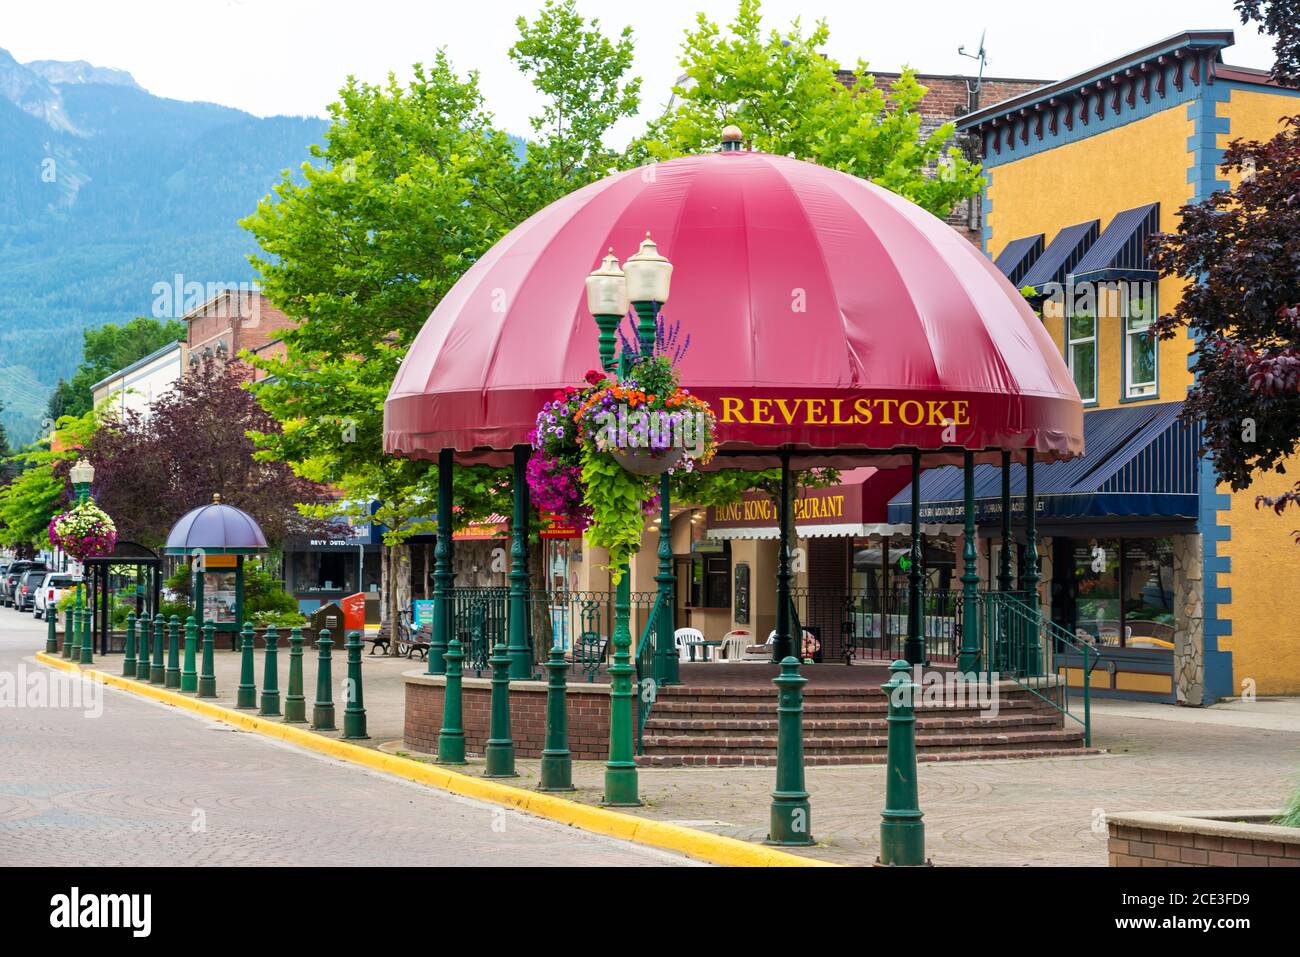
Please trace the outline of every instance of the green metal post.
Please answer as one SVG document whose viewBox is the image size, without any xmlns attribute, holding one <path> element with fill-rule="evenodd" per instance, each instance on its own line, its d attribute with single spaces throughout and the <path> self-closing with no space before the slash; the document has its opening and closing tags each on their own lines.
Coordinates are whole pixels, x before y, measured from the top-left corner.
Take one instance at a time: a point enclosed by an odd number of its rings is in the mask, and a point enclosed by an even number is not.
<svg viewBox="0 0 1300 957">
<path fill-rule="evenodd" d="M 764 843 L 783 846 L 808 846 L 815 843 L 811 831 L 811 812 L 809 798 L 805 785 L 803 741 L 802 733 L 803 687 L 808 681 L 799 674 L 799 661 L 790 655 L 781 662 L 781 673 L 772 680 L 778 690 L 778 729 L 776 786 L 772 793 L 769 834 Z"/>
<path fill-rule="evenodd" d="M 642 806 L 638 794 L 638 775 L 635 760 L 633 705 L 634 701 L 633 678 L 635 671 L 630 655 L 631 640 L 630 623 L 631 595 L 631 578 L 629 565 L 624 564 L 615 594 L 615 624 L 612 637 L 613 662 L 609 668 L 610 682 L 610 740 L 604 780 L 605 785 L 604 804 L 608 806 Z"/>
<path fill-rule="evenodd" d="M 908 632 L 904 648 L 904 656 L 910 663 L 922 665 L 925 661 L 925 649 L 923 636 L 922 599 L 922 547 L 920 513 L 921 454 L 914 450 L 912 454 L 911 511 L 911 529 L 908 576 Z"/>
<path fill-rule="evenodd" d="M 136 648 L 136 638 L 137 620 L 135 611 L 131 611 L 127 614 L 124 653 L 123 670 L 122 674 L 126 677 L 134 677 L 137 669 Z"/>
<path fill-rule="evenodd" d="M 1012 570 L 1012 557 L 1013 547 L 1011 529 L 1011 456 L 1009 451 L 1002 451 L 1001 493 L 1001 533 L 1002 545 L 1000 557 L 998 579 L 1000 592 L 1012 592 L 1013 581 Z"/>
<path fill-rule="evenodd" d="M 530 451 L 527 445 L 514 446 L 512 483 L 513 511 L 511 526 L 511 560 L 509 576 L 508 651 L 510 662 L 509 676 L 511 680 L 529 680 L 532 676 L 532 665 L 528 639 L 529 622 L 527 602 L 528 578 L 526 559 L 526 546 L 528 531 L 528 520 L 526 504 L 526 469 Z"/>
<path fill-rule="evenodd" d="M 465 765 L 465 733 L 463 727 L 462 668 L 464 655 L 459 640 L 453 636 L 445 652 L 445 680 L 443 717 L 438 739 L 437 764 Z"/>
<path fill-rule="evenodd" d="M 191 557 L 191 593 L 194 618 L 199 622 L 203 621 L 205 599 L 204 594 L 205 579 L 204 575 L 205 561 L 202 554 Z"/>
<path fill-rule="evenodd" d="M 1038 586 L 1040 581 L 1037 539 L 1034 465 L 1035 449 L 1027 448 L 1026 455 L 1025 489 L 1026 493 L 1026 544 L 1024 558 L 1023 586 L 1026 593 L 1026 602 L 1030 609 L 1029 619 L 1024 629 L 1024 659 L 1028 675 L 1039 675 L 1043 672 L 1039 644 L 1039 601 Z"/>
<path fill-rule="evenodd" d="M 45 613 L 45 617 L 47 625 L 47 633 L 45 651 L 48 654 L 57 654 L 59 650 L 57 636 L 57 609 L 47 603 L 47 607 Z"/>
<path fill-rule="evenodd" d="M 265 652 L 264 657 L 264 676 L 260 702 L 259 714 L 266 716 L 279 716 L 281 712 L 281 698 L 278 683 L 278 634 L 274 626 L 267 626 L 264 635 Z"/>
<path fill-rule="evenodd" d="M 159 611 L 154 620 L 152 650 L 152 660 L 150 665 L 149 682 L 156 685 L 161 685 L 165 683 L 165 672 L 164 657 L 166 649 L 167 618 Z"/>
<path fill-rule="evenodd" d="M 958 662 L 958 671 L 964 673 L 973 673 L 979 668 L 980 646 L 977 604 L 979 579 L 977 559 L 975 511 L 974 502 L 974 452 L 966 449 L 963 462 L 964 498 L 963 574 L 961 578 L 963 591 L 963 609 L 961 649 Z"/>
<path fill-rule="evenodd" d="M 779 533 L 775 633 L 773 641 L 773 663 L 780 663 L 796 653 L 790 613 L 792 604 L 791 589 L 790 511 L 791 481 L 788 450 L 783 449 L 779 452 L 781 467 L 780 496 L 777 504 Z M 799 638 L 799 650 L 802 651 L 802 634 Z"/>
<path fill-rule="evenodd" d="M 61 649 L 61 656 L 65 659 L 70 659 L 71 657 L 74 640 L 74 608 L 70 606 L 66 609 L 65 618 L 64 634 Z"/>
<path fill-rule="evenodd" d="M 508 671 L 511 661 L 504 644 L 498 643 L 493 650 L 493 654 L 489 661 L 492 671 L 489 738 L 485 747 L 486 764 L 484 777 L 495 778 L 517 777 L 514 746 L 512 741 L 509 702 L 509 680 Z"/>
<path fill-rule="evenodd" d="M 595 315 L 594 319 L 598 328 L 598 347 L 602 369 L 607 373 L 613 373 L 616 367 L 617 328 L 624 319 L 624 315 Z"/>
<path fill-rule="evenodd" d="M 453 489 L 454 449 L 440 449 L 438 469 L 437 536 L 435 548 L 432 636 L 427 668 L 428 674 L 441 674 L 445 672 L 444 657 L 452 636 L 453 540 Z"/>
<path fill-rule="evenodd" d="M 322 629 L 317 637 L 318 660 L 316 694 L 313 710 L 312 722 L 310 726 L 313 730 L 336 730 L 334 704 L 332 698 L 332 662 L 331 651 L 333 644 L 328 629 Z"/>
<path fill-rule="evenodd" d="M 83 613 L 83 619 L 82 634 L 80 646 L 80 664 L 93 664 L 94 627 L 93 612 L 88 606 Z"/>
<path fill-rule="evenodd" d="M 665 473 L 660 478 L 660 524 L 658 550 L 658 569 L 656 574 L 658 611 L 658 619 L 656 624 L 655 679 L 657 685 L 680 684 L 679 656 L 676 649 L 673 622 L 675 578 L 672 567 L 671 522 L 671 495 L 669 474 Z"/>
<path fill-rule="evenodd" d="M 284 719 L 286 723 L 306 723 L 306 704 L 303 689 L 302 657 L 303 653 L 302 644 L 303 640 L 301 627 L 293 627 L 291 631 L 290 640 L 288 689 L 284 705 Z"/>
<path fill-rule="evenodd" d="M 180 688 L 181 682 L 180 653 L 180 645 L 181 623 L 178 615 L 172 615 L 168 623 L 167 636 L 167 660 L 164 683 L 167 688 Z"/>
<path fill-rule="evenodd" d="M 571 791 L 575 789 L 572 780 L 572 759 L 568 744 L 567 693 L 566 673 L 570 667 L 559 644 L 553 644 L 545 667 L 548 673 L 548 678 L 545 744 L 541 758 L 539 791 Z"/>
<path fill-rule="evenodd" d="M 138 647 L 135 676 L 137 680 L 147 681 L 150 676 L 151 644 L 150 638 L 151 634 L 151 619 L 147 614 L 141 616 L 138 623 Z"/>
<path fill-rule="evenodd" d="M 352 631 L 347 636 L 345 647 L 347 655 L 347 694 L 343 719 L 343 738 L 355 740 L 368 739 L 366 711 L 364 705 L 361 652 L 364 645 L 359 631 Z"/>
<path fill-rule="evenodd" d="M 914 696 L 917 685 L 911 681 L 909 662 L 897 660 L 891 664 L 892 677 L 882 688 L 888 696 L 888 740 L 885 804 L 882 814 L 879 864 L 887 866 L 919 866 L 926 865 L 923 814 L 919 808 L 915 738 Z"/>
<path fill-rule="evenodd" d="M 236 708 L 250 710 L 257 706 L 257 690 L 255 680 L 254 647 L 254 634 L 252 622 L 244 622 L 241 634 L 241 673 L 240 682 L 237 689 Z"/>
<path fill-rule="evenodd" d="M 198 626 L 194 616 L 190 616 L 186 619 L 184 634 L 185 638 L 184 663 L 180 678 L 180 691 L 185 692 L 196 693 L 198 680 L 197 664 Z"/>
<path fill-rule="evenodd" d="M 197 686 L 198 698 L 217 698 L 214 661 L 215 624 L 211 619 L 204 622 L 202 630 L 202 646 L 201 669 Z"/>
</svg>

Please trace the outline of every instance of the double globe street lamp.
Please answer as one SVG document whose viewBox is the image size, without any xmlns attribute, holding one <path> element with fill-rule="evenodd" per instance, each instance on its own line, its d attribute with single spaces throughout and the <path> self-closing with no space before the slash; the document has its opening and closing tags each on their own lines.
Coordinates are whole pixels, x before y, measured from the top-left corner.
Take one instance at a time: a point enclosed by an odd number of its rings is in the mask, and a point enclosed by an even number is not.
<svg viewBox="0 0 1300 957">
<path fill-rule="evenodd" d="M 93 663 L 93 651 L 89 623 L 84 613 L 83 594 L 85 574 L 85 567 L 83 563 L 81 578 L 77 585 L 75 603 L 74 621 L 80 640 L 80 663 Z M 81 458 L 69 469 L 69 476 L 78 506 L 86 502 L 95 476 L 95 469 L 85 458 Z M 71 636 L 65 636 L 65 641 L 71 640 Z"/>
</svg>

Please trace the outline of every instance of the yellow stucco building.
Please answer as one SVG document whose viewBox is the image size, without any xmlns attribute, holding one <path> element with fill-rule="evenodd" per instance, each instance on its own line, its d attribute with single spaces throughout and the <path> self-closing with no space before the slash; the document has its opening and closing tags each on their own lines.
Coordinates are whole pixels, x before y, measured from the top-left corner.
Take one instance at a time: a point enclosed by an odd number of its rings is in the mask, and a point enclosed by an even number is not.
<svg viewBox="0 0 1300 957">
<path fill-rule="evenodd" d="M 1148 265 L 1149 235 L 1177 228 L 1180 207 L 1227 186 L 1218 165 L 1230 139 L 1271 139 L 1284 117 L 1300 113 L 1300 93 L 1271 84 L 1265 71 L 1227 66 L 1221 52 L 1234 41 L 1231 30 L 1184 32 L 1080 74 L 970 114 L 958 126 L 981 145 L 985 167 L 984 249 L 1015 284 L 1034 287 L 1047 327 L 1066 359 L 1086 405 L 1084 459 L 1041 469 L 1039 525 L 1044 537 L 1044 602 L 1055 620 L 1106 649 L 1093 686 L 1101 693 L 1201 705 L 1226 696 L 1300 693 L 1300 632 L 1285 605 L 1300 591 L 1300 550 L 1291 539 L 1295 521 L 1255 507 L 1256 497 L 1291 487 L 1300 459 L 1283 475 L 1264 475 L 1242 493 L 1215 486 L 1212 466 L 1197 455 L 1199 427 L 1178 417 L 1192 378 L 1188 363 L 1194 344 L 1187 336 L 1156 342 L 1147 329 L 1152 318 L 1170 311 L 1181 292 L 1179 280 L 1158 278 Z M 932 473 L 923 488 L 924 508 L 933 514 L 950 498 L 950 479 Z M 890 508 L 891 521 L 906 519 L 901 496 Z M 990 474 L 978 494 L 987 501 L 996 496 Z"/>
</svg>

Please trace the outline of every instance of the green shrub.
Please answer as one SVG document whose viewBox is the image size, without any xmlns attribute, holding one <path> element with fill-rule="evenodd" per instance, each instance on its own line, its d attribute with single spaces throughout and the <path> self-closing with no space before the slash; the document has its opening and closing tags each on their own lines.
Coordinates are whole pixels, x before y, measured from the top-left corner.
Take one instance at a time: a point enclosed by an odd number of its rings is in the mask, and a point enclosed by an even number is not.
<svg viewBox="0 0 1300 957">
<path fill-rule="evenodd" d="M 304 627 L 308 621 L 307 617 L 297 612 L 291 612 L 268 610 L 253 613 L 251 617 L 256 626 L 272 626 L 278 629 L 283 629 L 297 627 Z"/>
<path fill-rule="evenodd" d="M 1275 822 L 1277 824 L 1290 827 L 1300 827 L 1300 787 L 1298 787 L 1292 795 L 1282 814 Z"/>
</svg>

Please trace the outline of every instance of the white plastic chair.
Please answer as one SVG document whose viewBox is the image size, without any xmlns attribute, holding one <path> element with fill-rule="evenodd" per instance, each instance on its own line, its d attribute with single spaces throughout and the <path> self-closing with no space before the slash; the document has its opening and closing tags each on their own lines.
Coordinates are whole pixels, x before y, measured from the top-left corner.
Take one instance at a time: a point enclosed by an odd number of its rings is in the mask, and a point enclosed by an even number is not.
<svg viewBox="0 0 1300 957">
<path fill-rule="evenodd" d="M 724 635 L 720 649 L 722 659 L 729 661 L 737 661 L 741 659 L 745 649 L 752 641 L 753 637 L 752 633 L 746 630 L 741 629 L 731 631 Z"/>
<path fill-rule="evenodd" d="M 674 633 L 675 643 L 679 656 L 679 660 L 684 662 L 693 660 L 690 654 L 689 646 L 702 643 L 704 639 L 702 632 L 694 628 L 685 627 L 677 629 Z"/>
</svg>

